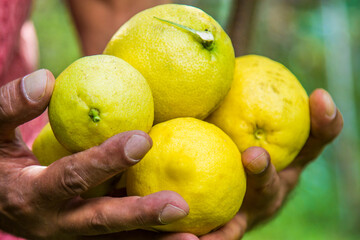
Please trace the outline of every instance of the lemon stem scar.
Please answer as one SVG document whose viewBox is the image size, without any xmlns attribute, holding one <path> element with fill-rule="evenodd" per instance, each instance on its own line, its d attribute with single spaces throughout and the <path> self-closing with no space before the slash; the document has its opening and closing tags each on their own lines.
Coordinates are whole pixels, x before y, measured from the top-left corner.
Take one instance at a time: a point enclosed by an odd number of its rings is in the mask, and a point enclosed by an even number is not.
<svg viewBox="0 0 360 240">
<path fill-rule="evenodd" d="M 90 118 L 91 118 L 94 123 L 95 121 L 95 123 L 100 121 L 100 115 L 99 117 L 100 113 L 99 110 L 95 108 L 91 108 L 88 114 Z"/>
<path fill-rule="evenodd" d="M 158 18 L 154 16 L 155 19 L 174 25 L 192 34 L 195 39 L 201 43 L 207 50 L 211 50 L 213 47 L 214 41 L 214 37 L 212 33 L 206 29 L 205 31 L 198 31 L 183 25 L 176 23 L 163 19 Z"/>
<path fill-rule="evenodd" d="M 264 133 L 263 129 L 256 129 L 256 132 L 255 130 L 254 135 L 257 140 L 259 140 L 263 137 Z"/>
</svg>

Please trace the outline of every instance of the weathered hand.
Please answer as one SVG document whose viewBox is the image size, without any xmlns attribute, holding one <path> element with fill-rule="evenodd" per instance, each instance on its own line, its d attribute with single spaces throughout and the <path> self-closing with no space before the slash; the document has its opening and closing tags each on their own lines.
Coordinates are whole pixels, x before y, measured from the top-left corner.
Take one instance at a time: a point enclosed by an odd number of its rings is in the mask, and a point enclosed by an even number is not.
<svg viewBox="0 0 360 240">
<path fill-rule="evenodd" d="M 242 207 L 236 216 L 228 223 L 217 231 L 206 235 L 200 238 L 202 240 L 215 240 L 240 239 L 244 233 L 260 223 L 270 219 L 274 216 L 283 205 L 287 197 L 291 191 L 296 185 L 301 173 L 309 162 L 317 158 L 325 146 L 335 138 L 341 131 L 343 124 L 342 115 L 333 102 L 330 95 L 324 89 L 317 89 L 311 94 L 310 99 L 311 130 L 310 135 L 305 145 L 292 164 L 280 172 L 276 172 L 275 168 L 270 162 L 270 156 L 264 149 L 257 147 L 252 147 L 246 150 L 242 155 L 242 160 L 247 173 L 247 190 Z"/>
<path fill-rule="evenodd" d="M 137 163 L 151 147 L 152 141 L 146 133 L 139 131 L 131 131 L 116 135 L 99 146 L 63 158 L 46 167 L 39 166 L 35 157 L 22 140 L 20 134 L 15 128 L 19 125 L 36 117 L 46 109 L 51 96 L 55 79 L 48 70 L 40 70 L 20 79 L 15 80 L 0 88 L 0 229 L 28 239 L 77 239 L 84 235 L 92 235 L 105 234 L 141 228 L 149 226 L 168 223 L 186 216 L 189 210 L 187 203 L 176 192 L 164 191 L 143 197 L 126 197 L 122 198 L 104 197 L 83 200 L 79 195 L 92 187 Z"/>
</svg>

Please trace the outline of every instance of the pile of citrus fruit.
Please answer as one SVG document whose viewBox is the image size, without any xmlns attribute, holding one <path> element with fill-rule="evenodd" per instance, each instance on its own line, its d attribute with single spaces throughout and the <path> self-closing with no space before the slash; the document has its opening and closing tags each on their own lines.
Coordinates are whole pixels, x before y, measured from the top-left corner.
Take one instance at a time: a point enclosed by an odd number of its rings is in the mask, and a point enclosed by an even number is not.
<svg viewBox="0 0 360 240">
<path fill-rule="evenodd" d="M 246 177 L 241 160 L 241 152 L 252 146 L 261 146 L 269 152 L 273 163 L 278 170 L 285 168 L 299 152 L 308 137 L 310 125 L 308 99 L 306 92 L 293 74 L 282 65 L 264 57 L 252 55 L 235 58 L 231 40 L 215 20 L 200 9 L 185 5 L 167 4 L 148 9 L 135 15 L 116 32 L 102 54 L 79 59 L 62 72 L 57 79 L 49 107 L 50 124 L 45 127 L 34 142 L 33 151 L 42 165 L 48 165 L 64 156 L 98 145 L 113 135 L 130 130 L 141 130 L 149 133 L 153 141 L 153 147 L 139 163 L 127 170 L 125 182 L 128 195 L 144 196 L 162 190 L 172 190 L 177 192 L 189 203 L 190 211 L 188 216 L 171 224 L 152 227 L 156 230 L 190 232 L 200 236 L 220 227 L 230 220 L 240 208 L 246 189 Z M 86 196 L 102 196 L 109 190 L 109 183 L 103 183 Z"/>
</svg>

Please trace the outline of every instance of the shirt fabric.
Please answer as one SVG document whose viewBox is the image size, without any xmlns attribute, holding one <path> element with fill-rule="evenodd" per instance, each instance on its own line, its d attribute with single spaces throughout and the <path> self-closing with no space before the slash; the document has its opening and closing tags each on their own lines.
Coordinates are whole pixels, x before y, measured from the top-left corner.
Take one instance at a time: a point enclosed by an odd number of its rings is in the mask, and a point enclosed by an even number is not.
<svg viewBox="0 0 360 240">
<path fill-rule="evenodd" d="M 26 58 L 21 51 L 22 44 L 21 39 L 21 31 L 22 27 L 29 16 L 32 0 L 0 0 L 0 87 L 13 80 L 24 76 L 33 71 L 32 64 L 28 63 Z M 40 129 L 46 124 L 47 120 L 46 114 L 43 115 L 19 127 L 22 133 L 24 141 L 30 146 Z M 22 240 L 22 239 L 0 231 L 0 240 Z"/>
</svg>

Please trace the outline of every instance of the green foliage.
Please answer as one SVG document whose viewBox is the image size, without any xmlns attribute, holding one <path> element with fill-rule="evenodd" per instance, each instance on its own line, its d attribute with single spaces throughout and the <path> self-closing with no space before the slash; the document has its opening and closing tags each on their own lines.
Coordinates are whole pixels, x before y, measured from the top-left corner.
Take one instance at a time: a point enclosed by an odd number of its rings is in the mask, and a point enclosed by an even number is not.
<svg viewBox="0 0 360 240">
<path fill-rule="evenodd" d="M 45 0 L 34 1 L 35 5 L 33 10 L 32 19 L 36 28 L 38 37 L 40 53 L 40 68 L 46 68 L 52 71 L 55 77 L 59 75 L 63 70 L 75 60 L 81 56 L 74 28 L 73 26 L 67 10 L 62 1 L 56 0 L 47 1 Z"/>
<path fill-rule="evenodd" d="M 336 189 L 336 185 L 331 164 L 327 159 L 320 158 L 311 164 L 307 170 L 303 173 L 299 184 L 295 190 L 291 195 L 286 205 L 275 219 L 269 223 L 254 230 L 245 235 L 244 240 L 271 239 L 275 239 L 279 240 L 284 239 L 300 240 L 307 239 L 313 240 L 326 239 L 332 240 L 345 239 L 357 239 L 353 234 L 342 231 L 339 219 L 339 208 Z"/>
</svg>

